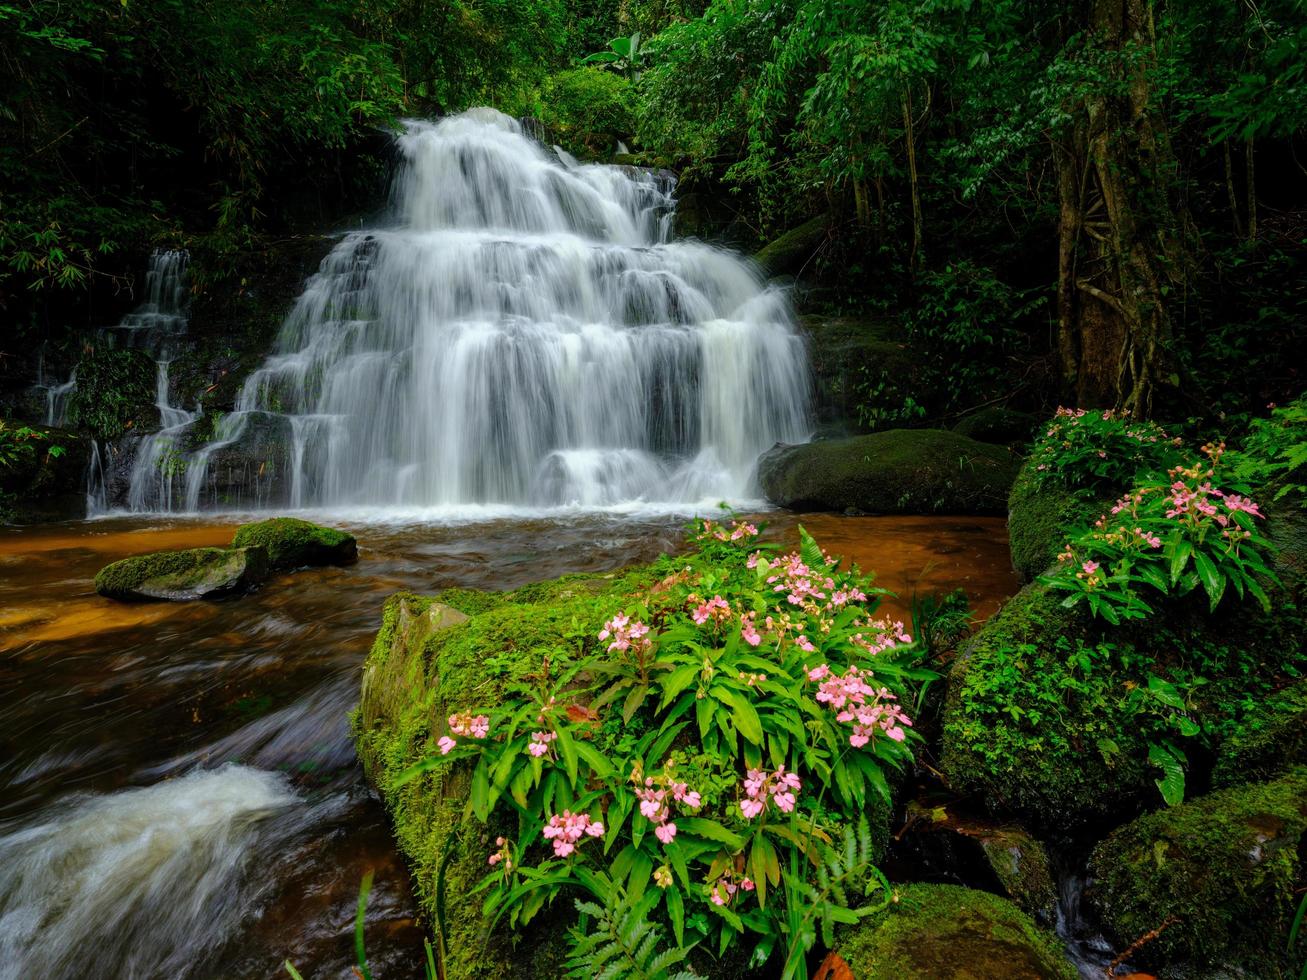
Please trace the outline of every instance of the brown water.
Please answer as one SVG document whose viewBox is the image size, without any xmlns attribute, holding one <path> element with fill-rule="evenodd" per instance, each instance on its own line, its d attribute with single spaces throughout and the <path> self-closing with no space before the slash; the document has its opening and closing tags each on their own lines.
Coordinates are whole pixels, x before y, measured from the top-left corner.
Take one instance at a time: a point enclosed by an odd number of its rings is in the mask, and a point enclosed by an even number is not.
<svg viewBox="0 0 1307 980">
<path fill-rule="evenodd" d="M 359 881 L 369 867 L 377 871 L 366 927 L 370 959 L 380 976 L 416 975 L 423 942 L 406 871 L 390 840 L 385 813 L 364 783 L 348 737 L 347 717 L 384 598 L 397 589 L 431 592 L 451 585 L 505 589 L 572 571 L 609 570 L 679 547 L 681 520 L 588 519 L 507 521 L 457 526 L 355 526 L 361 561 L 351 568 L 311 570 L 275 579 L 251 596 L 218 603 L 121 605 L 96 597 L 91 582 L 101 565 L 128 554 L 229 542 L 235 522 L 132 518 L 0 531 L 0 863 L 10 877 L 0 884 L 0 978 L 73 976 L 273 977 L 287 956 L 309 977 L 351 977 L 353 912 Z M 978 518 L 847 518 L 813 514 L 802 521 L 830 552 L 847 555 L 902 597 L 890 607 L 905 617 L 911 595 L 965 588 L 985 616 L 1015 589 L 1002 520 Z M 796 518 L 770 514 L 770 535 L 796 541 Z"/>
</svg>

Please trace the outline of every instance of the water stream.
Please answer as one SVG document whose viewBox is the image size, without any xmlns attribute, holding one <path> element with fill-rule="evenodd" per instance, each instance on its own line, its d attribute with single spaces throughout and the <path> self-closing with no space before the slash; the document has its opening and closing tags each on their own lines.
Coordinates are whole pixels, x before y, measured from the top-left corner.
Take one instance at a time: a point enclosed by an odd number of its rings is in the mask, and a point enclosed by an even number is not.
<svg viewBox="0 0 1307 980">
<path fill-rule="evenodd" d="M 250 597 L 217 603 L 123 605 L 100 600 L 90 585 L 97 568 L 118 557 L 161 549 L 227 544 L 237 522 L 114 517 L 68 525 L 0 529 L 0 862 L 0 978 L 149 977 L 279 977 L 285 957 L 316 980 L 351 977 L 354 907 L 360 880 L 369 867 L 377 872 L 366 925 L 369 956 L 379 977 L 419 975 L 423 936 L 403 862 L 394 849 L 383 809 L 366 788 L 349 739 L 347 719 L 384 598 L 398 588 L 426 592 L 449 586 L 510 587 L 571 571 L 613 569 L 679 546 L 681 519 L 595 516 L 437 525 L 399 522 L 350 526 L 361 542 L 360 562 L 351 568 L 311 570 L 276 579 Z M 1015 588 L 1001 519 L 851 518 L 816 516 L 803 519 L 825 545 L 879 571 L 882 585 L 907 595 L 965 587 L 985 614 Z M 794 517 L 778 517 L 773 531 L 795 540 Z"/>
</svg>

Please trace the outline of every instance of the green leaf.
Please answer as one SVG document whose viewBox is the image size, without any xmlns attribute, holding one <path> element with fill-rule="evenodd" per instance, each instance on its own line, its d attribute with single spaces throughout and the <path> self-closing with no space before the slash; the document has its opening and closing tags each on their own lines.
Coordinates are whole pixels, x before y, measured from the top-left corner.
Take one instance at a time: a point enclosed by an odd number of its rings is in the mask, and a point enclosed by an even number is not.
<svg viewBox="0 0 1307 980">
<path fill-rule="evenodd" d="M 1183 802 L 1185 790 L 1185 777 L 1181 759 L 1169 747 L 1152 742 L 1149 747 L 1149 762 L 1162 770 L 1164 778 L 1154 781 L 1168 806 L 1175 806 Z"/>
<path fill-rule="evenodd" d="M 1170 560 L 1170 575 L 1172 586 L 1178 582 L 1183 571 L 1193 553 L 1192 543 L 1186 538 L 1179 537 L 1171 539 L 1168 543 L 1166 550 L 1169 554 Z"/>
<path fill-rule="evenodd" d="M 565 725 L 557 725 L 554 730 L 557 737 L 557 741 L 564 763 L 570 786 L 575 787 L 577 783 L 579 763 L 577 749 L 571 733 Z"/>
<path fill-rule="evenodd" d="M 740 851 L 747 843 L 745 838 L 731 831 L 718 822 L 707 818 L 693 817 L 678 817 L 676 821 L 679 830 L 725 844 L 734 851 Z"/>
<path fill-rule="evenodd" d="M 1195 552 L 1193 556 L 1195 567 L 1210 601 L 1210 609 L 1214 610 L 1220 601 L 1226 587 L 1226 577 L 1219 572 L 1209 557 L 1201 552 Z"/>
<path fill-rule="evenodd" d="M 684 929 L 684 902 L 680 890 L 674 886 L 666 887 L 664 897 L 677 946 L 683 948 L 685 944 Z"/>
<path fill-rule="evenodd" d="M 762 723 L 756 709 L 742 692 L 723 686 L 714 686 L 714 693 L 733 707 L 732 718 L 736 728 L 747 740 L 755 745 L 761 745 L 763 737 Z"/>
<path fill-rule="evenodd" d="M 1186 708 L 1185 701 L 1172 683 L 1155 675 L 1148 675 L 1148 691 L 1158 700 L 1170 707 L 1182 710 Z"/>
</svg>

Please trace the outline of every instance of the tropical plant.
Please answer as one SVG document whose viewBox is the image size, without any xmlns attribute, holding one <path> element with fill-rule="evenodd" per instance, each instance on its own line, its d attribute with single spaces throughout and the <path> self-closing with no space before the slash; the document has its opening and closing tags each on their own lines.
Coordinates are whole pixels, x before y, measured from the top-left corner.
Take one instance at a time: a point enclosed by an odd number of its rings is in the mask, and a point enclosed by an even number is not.
<svg viewBox="0 0 1307 980">
<path fill-rule="evenodd" d="M 618 37 L 611 40 L 607 49 L 592 53 L 581 59 L 579 63 L 583 65 L 594 64 L 612 68 L 625 73 L 631 81 L 639 80 L 643 53 L 640 34 L 636 32 L 628 37 Z"/>
</svg>

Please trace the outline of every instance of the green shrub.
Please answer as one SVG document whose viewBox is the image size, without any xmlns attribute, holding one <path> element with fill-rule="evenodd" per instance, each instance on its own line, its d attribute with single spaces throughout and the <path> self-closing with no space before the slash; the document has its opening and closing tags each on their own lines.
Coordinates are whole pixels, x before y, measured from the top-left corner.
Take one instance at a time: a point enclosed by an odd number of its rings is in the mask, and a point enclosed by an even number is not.
<svg viewBox="0 0 1307 980">
<path fill-rule="evenodd" d="M 69 402 L 69 415 L 71 420 L 100 440 L 115 440 L 129 429 L 157 421 L 157 416 L 152 418 L 155 393 L 156 366 L 149 356 L 140 350 L 97 347 L 85 355 L 76 367 L 77 384 Z"/>
<path fill-rule="evenodd" d="M 634 127 L 633 94 L 629 81 L 619 74 L 599 68 L 578 68 L 557 73 L 546 80 L 542 88 L 539 116 L 565 147 L 576 152 L 601 152 L 610 150 L 616 139 L 630 135 Z"/>
</svg>

